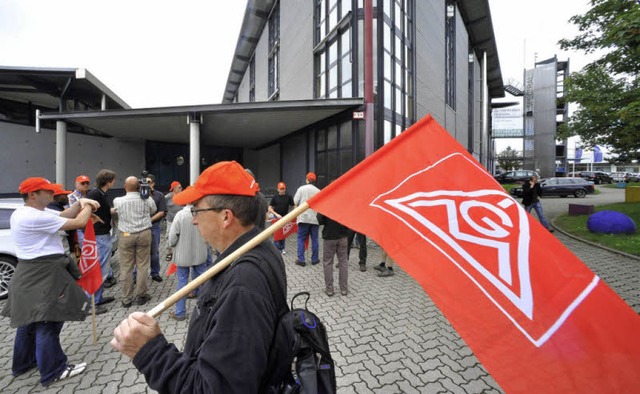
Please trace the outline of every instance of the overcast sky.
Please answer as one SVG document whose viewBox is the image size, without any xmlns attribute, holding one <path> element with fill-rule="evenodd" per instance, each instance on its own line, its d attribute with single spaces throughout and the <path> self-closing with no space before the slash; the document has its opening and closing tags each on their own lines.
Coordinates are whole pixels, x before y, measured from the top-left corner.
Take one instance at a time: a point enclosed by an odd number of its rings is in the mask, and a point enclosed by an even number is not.
<svg viewBox="0 0 640 394">
<path fill-rule="evenodd" d="M 220 103 L 246 4 L 245 0 L 112 0 L 103 2 L 84 0 L 0 0 L 0 65 L 15 66 L 86 68 L 134 108 L 179 105 Z M 522 81 L 523 67 L 532 68 L 536 54 L 539 61 L 557 54 L 560 60 L 571 59 L 571 70 L 578 70 L 586 63 L 580 54 L 561 52 L 556 43 L 561 38 L 574 36 L 576 31 L 567 21 L 572 15 L 584 13 L 588 8 L 588 0 L 489 0 L 504 81 L 513 78 Z"/>
</svg>

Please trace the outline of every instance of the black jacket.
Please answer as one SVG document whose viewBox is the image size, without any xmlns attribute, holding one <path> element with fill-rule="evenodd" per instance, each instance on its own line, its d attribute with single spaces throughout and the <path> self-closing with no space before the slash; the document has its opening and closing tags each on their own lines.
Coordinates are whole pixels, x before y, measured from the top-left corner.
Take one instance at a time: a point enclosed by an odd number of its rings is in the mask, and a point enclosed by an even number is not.
<svg viewBox="0 0 640 394">
<path fill-rule="evenodd" d="M 324 225 L 322 232 L 322 239 L 333 240 L 348 237 L 350 230 L 346 227 L 330 218 L 319 213 L 318 212 L 317 218 L 320 225 Z"/>
<path fill-rule="evenodd" d="M 539 201 L 542 194 L 542 189 L 539 183 L 536 183 L 532 189 L 530 181 L 526 181 L 523 186 L 523 199 L 522 201 L 523 205 L 528 206 L 534 203 Z"/>
<path fill-rule="evenodd" d="M 277 306 L 282 302 L 286 303 L 286 275 L 283 261 L 270 241 L 265 241 L 249 253 L 259 256 L 260 261 L 274 268 L 285 299 L 277 303 L 270 290 L 268 279 L 257 266 L 251 263 L 239 263 L 244 257 L 204 284 L 191 318 L 183 353 L 161 335 L 148 342 L 136 355 L 132 361 L 135 367 L 144 374 L 149 387 L 162 393 L 256 393 L 267 367 L 267 358 L 277 320 Z M 235 241 L 217 260 L 221 260 L 259 233 L 255 227 Z"/>
</svg>

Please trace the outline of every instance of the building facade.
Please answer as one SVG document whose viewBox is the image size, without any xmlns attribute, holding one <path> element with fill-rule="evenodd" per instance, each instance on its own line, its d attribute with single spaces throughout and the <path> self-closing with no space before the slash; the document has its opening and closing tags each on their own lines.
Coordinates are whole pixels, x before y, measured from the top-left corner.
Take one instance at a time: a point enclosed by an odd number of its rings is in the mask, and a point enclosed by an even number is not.
<svg viewBox="0 0 640 394">
<path fill-rule="evenodd" d="M 236 103 L 263 101 L 348 98 L 363 97 L 367 100 L 366 62 L 371 61 L 373 123 L 368 131 L 365 120 L 357 119 L 350 113 L 321 122 L 245 155 L 245 164 L 258 169 L 257 175 L 261 183 L 274 184 L 281 180 L 298 185 L 307 171 L 317 172 L 319 185 L 324 186 L 362 160 L 367 153 L 367 133 L 371 135 L 374 149 L 381 147 L 425 115 L 430 114 L 477 159 L 486 166 L 488 147 L 488 111 L 490 98 L 504 95 L 488 3 L 484 1 L 417 0 L 324 0 L 304 1 L 288 0 L 254 1 L 250 0 L 229 76 L 223 102 Z M 371 31 L 367 31 L 367 3 L 371 3 Z M 372 39 L 371 51 L 366 51 L 367 37 Z"/>
</svg>

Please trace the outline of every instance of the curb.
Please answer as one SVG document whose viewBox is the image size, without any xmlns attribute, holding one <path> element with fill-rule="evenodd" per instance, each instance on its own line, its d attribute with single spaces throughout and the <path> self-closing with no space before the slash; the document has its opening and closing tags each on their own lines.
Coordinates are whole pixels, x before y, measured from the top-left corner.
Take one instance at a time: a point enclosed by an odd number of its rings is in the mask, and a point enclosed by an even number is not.
<svg viewBox="0 0 640 394">
<path fill-rule="evenodd" d="M 610 248 L 594 242 L 590 241 L 567 232 L 559 227 L 555 223 L 555 217 L 550 221 L 553 228 L 557 230 L 563 234 L 569 237 L 587 244 L 607 251 L 621 255 L 625 257 L 640 261 L 640 257 Z"/>
</svg>

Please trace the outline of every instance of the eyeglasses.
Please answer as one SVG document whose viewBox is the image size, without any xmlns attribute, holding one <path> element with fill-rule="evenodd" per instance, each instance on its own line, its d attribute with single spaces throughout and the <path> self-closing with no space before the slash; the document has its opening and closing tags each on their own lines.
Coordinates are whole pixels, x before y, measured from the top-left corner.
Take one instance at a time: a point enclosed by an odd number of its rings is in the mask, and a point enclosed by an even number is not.
<svg viewBox="0 0 640 394">
<path fill-rule="evenodd" d="M 83 185 L 87 186 L 85 185 L 90 185 L 90 182 L 82 182 L 79 184 Z"/>
<path fill-rule="evenodd" d="M 190 210 L 190 211 L 193 217 L 196 217 L 199 212 L 208 211 L 214 211 L 219 212 L 225 209 L 224 207 L 220 207 L 202 208 L 198 209 L 193 207 Z"/>
</svg>

